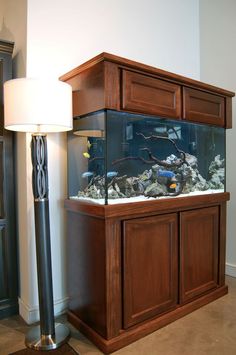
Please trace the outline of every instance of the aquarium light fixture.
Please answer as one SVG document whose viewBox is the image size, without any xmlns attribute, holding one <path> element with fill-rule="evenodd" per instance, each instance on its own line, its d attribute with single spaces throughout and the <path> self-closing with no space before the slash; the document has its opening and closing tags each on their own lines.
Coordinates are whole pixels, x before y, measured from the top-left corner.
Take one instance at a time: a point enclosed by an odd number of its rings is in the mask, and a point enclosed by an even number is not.
<svg viewBox="0 0 236 355">
<path fill-rule="evenodd" d="M 94 137 L 96 138 L 103 137 L 105 136 L 104 131 L 105 130 L 77 130 L 72 133 L 81 137 Z"/>
</svg>

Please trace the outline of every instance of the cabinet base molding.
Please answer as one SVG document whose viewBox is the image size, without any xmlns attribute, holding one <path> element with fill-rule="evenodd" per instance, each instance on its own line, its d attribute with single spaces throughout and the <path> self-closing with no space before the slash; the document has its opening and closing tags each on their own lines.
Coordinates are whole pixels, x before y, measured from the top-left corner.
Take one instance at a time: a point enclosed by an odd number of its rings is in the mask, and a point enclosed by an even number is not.
<svg viewBox="0 0 236 355">
<path fill-rule="evenodd" d="M 19 313 L 19 306 L 17 300 L 14 301 L 4 305 L 0 305 L 0 319 L 2 319 L 15 315 Z"/>
<path fill-rule="evenodd" d="M 69 322 L 73 325 L 93 342 L 104 354 L 108 354 L 126 346 L 139 339 L 155 331 L 180 318 L 205 305 L 223 296 L 228 293 L 228 286 L 222 286 L 202 296 L 191 302 L 178 307 L 172 311 L 169 312 L 133 327 L 128 330 L 122 330 L 119 335 L 113 338 L 108 340 L 104 338 L 77 317 L 73 312 L 69 311 L 68 314 L 68 318 Z"/>
</svg>

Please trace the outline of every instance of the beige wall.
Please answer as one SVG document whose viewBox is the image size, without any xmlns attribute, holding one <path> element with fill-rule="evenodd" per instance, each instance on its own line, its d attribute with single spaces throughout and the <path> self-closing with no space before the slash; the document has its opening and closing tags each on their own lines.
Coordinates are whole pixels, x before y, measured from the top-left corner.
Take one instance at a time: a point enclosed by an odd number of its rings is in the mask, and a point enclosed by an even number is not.
<svg viewBox="0 0 236 355">
<path fill-rule="evenodd" d="M 4 1 L 2 0 L 0 0 L 0 23 L 2 28 L 3 15 L 4 5 Z"/>
<path fill-rule="evenodd" d="M 200 46 L 201 80 L 205 81 L 236 92 L 236 4 L 236 0 L 200 0 Z M 233 102 L 233 129 L 227 131 L 227 144 L 226 148 L 227 162 L 227 189 L 231 194 L 231 199 L 228 205 L 228 216 L 227 223 L 228 227 L 227 238 L 227 258 L 226 270 L 227 274 L 231 275 L 236 277 L 236 163 L 236 100 L 234 97 Z"/>
</svg>

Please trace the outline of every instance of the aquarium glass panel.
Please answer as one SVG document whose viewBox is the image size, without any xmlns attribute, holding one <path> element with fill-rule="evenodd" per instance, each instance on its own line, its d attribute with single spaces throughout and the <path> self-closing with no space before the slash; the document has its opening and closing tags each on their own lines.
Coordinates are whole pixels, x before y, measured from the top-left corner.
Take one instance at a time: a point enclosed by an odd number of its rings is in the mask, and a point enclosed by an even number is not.
<svg viewBox="0 0 236 355">
<path fill-rule="evenodd" d="M 117 175 L 112 177 L 108 183 L 108 199 L 111 204 L 113 199 L 119 199 L 139 200 L 151 198 L 172 197 L 183 195 L 210 193 L 220 192 L 224 191 L 225 179 L 225 138 L 224 129 L 207 125 L 202 125 L 145 116 L 108 111 L 107 120 L 107 170 Z"/>
<path fill-rule="evenodd" d="M 75 139 L 72 159 L 69 146 L 69 159 L 73 169 L 69 174 L 69 194 L 75 198 L 91 200 L 96 203 L 106 203 L 111 204 L 168 198 L 174 198 L 186 196 L 217 193 L 225 191 L 225 129 L 217 127 L 184 122 L 183 120 L 172 120 L 156 117 L 112 111 L 97 114 L 99 118 L 100 129 L 104 132 L 102 137 L 89 137 L 83 143 Z M 92 115 L 77 120 L 76 124 L 81 127 L 82 122 L 92 129 L 96 126 L 94 122 L 96 115 Z"/>
<path fill-rule="evenodd" d="M 104 204 L 106 203 L 105 182 L 104 175 L 105 177 L 106 151 L 105 113 L 104 111 L 80 118 L 74 120 L 74 127 L 72 132 L 68 133 L 68 173 L 69 197 L 73 199 L 84 199 Z"/>
</svg>

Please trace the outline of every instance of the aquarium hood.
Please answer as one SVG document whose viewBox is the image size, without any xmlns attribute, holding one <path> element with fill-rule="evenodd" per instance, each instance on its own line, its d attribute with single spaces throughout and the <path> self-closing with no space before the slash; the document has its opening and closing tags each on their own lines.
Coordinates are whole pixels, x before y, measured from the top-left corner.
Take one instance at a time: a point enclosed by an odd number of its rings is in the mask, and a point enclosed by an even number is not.
<svg viewBox="0 0 236 355">
<path fill-rule="evenodd" d="M 87 129 L 86 131 L 86 129 L 82 130 L 84 129 L 80 129 L 76 131 L 73 131 L 73 135 L 74 134 L 81 137 L 103 137 L 105 136 L 104 131 L 105 130 L 91 130 Z"/>
<path fill-rule="evenodd" d="M 105 135 L 105 124 L 104 122 L 105 118 L 104 111 L 98 111 L 82 117 L 80 117 L 74 120 L 74 125 L 73 134 L 82 137 L 88 137 L 103 138 Z"/>
</svg>

